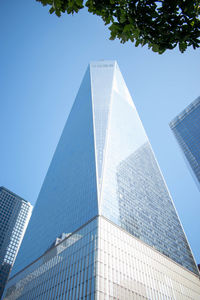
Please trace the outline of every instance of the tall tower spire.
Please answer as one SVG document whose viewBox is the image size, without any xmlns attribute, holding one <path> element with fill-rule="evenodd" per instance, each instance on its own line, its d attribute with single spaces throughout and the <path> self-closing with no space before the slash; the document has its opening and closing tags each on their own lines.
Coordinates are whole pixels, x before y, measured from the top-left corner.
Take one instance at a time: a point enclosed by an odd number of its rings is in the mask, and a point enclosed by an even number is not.
<svg viewBox="0 0 200 300">
<path fill-rule="evenodd" d="M 116 62 L 110 61 L 91 62 L 87 70 L 64 129 L 43 184 L 25 237 L 14 267 L 13 276 L 9 283 L 5 299 L 45 299 L 117 299 L 149 299 L 160 299 L 161 295 L 174 298 L 178 281 L 180 289 L 178 287 L 179 298 L 183 300 L 189 289 L 193 300 L 200 296 L 200 285 L 197 268 L 189 246 L 150 144 L 126 85 Z M 30 290 L 33 286 L 37 287 L 37 282 L 40 282 L 40 291 Z M 183 284 L 186 290 L 180 288 Z M 42 277 L 37 281 L 38 276 Z M 58 238 L 60 242 L 57 246 Z"/>
</svg>

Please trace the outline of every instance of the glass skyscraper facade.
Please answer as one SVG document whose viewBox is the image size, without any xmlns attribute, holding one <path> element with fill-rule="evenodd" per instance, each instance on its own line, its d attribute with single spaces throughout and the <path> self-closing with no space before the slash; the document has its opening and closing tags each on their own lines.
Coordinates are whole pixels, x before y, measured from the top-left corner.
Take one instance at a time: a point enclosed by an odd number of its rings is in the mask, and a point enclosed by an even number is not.
<svg viewBox="0 0 200 300">
<path fill-rule="evenodd" d="M 17 195 L 7 189 L 3 187 L 0 187 L 0 300 L 3 293 L 5 286 L 7 280 L 12 267 L 19 248 L 31 214 L 32 208 L 31 204 Z"/>
<path fill-rule="evenodd" d="M 189 246 L 165 183 L 129 92 L 116 62 L 110 61 L 91 62 L 87 70 L 64 129 L 46 176 L 21 248 L 18 255 L 4 299 L 162 299 L 177 294 L 182 299 L 197 299 L 200 294 L 200 283 L 197 268 Z M 66 236 L 59 244 L 55 244 L 56 239 L 62 235 Z M 155 280 L 159 281 L 158 287 Z M 191 293 L 191 298 L 186 297 Z"/>
<path fill-rule="evenodd" d="M 200 191 L 200 97 L 199 97 L 188 106 L 175 118 L 170 122 L 170 126 L 183 152 L 187 163 Z"/>
</svg>

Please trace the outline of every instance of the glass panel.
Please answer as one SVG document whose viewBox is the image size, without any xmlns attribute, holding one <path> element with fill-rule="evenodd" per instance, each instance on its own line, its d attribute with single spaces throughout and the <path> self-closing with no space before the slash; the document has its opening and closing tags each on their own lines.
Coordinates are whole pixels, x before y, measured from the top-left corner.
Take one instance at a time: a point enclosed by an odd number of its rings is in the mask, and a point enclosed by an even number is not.
<svg viewBox="0 0 200 300">
<path fill-rule="evenodd" d="M 12 275 L 36 259 L 48 249 L 62 233 L 67 234 L 72 232 L 87 222 L 96 215 L 98 214 L 97 203 L 96 170 L 94 147 L 93 121 L 90 79 L 90 73 L 88 68 L 62 134 L 44 182 L 36 204 L 24 239 L 17 258 Z"/>
<path fill-rule="evenodd" d="M 199 189 L 200 189 L 200 97 L 193 102 L 180 114 L 170 123 L 170 126 L 173 131 L 178 142 L 187 159 L 186 162 L 189 166 L 189 169 L 192 170 L 192 174 L 196 182 Z"/>
<path fill-rule="evenodd" d="M 20 298 L 21 300 L 48 299 L 54 299 L 63 295 L 63 299 L 70 299 L 74 298 L 79 299 L 78 295 L 82 293 L 82 297 L 84 297 L 91 293 L 91 290 L 94 289 L 94 281 L 96 277 L 95 264 L 95 260 L 96 254 L 91 257 L 90 253 L 91 247 L 97 243 L 97 218 L 84 227 L 64 240 L 45 254 L 32 264 L 19 273 L 12 277 L 8 283 L 6 294 L 4 300 L 14 300 Z M 88 268 L 92 269 L 90 278 L 92 278 L 91 283 L 88 280 Z M 77 267 L 80 260 L 86 262 L 82 265 L 82 269 Z M 77 278 L 81 278 L 81 274 L 83 274 L 82 279 L 84 278 L 82 286 Z M 63 269 L 65 273 L 64 276 L 59 273 Z M 82 289 L 84 284 L 84 291 Z"/>
<path fill-rule="evenodd" d="M 100 210 L 103 215 L 132 234 L 184 266 L 190 270 L 197 273 L 197 270 L 190 250 L 166 186 L 147 137 L 134 105 L 129 94 L 118 67 L 116 67 L 114 75 L 114 80 L 108 125 L 106 154 L 104 158 L 104 166 Z"/>
</svg>

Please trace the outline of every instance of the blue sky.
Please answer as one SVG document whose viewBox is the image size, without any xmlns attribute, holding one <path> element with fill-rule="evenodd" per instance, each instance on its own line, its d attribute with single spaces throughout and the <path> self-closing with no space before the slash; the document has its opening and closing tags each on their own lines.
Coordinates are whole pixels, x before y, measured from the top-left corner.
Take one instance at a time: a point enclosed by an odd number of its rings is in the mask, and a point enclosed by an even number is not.
<svg viewBox="0 0 200 300">
<path fill-rule="evenodd" d="M 197 262 L 200 263 L 200 240 L 199 236 L 200 220 L 199 216 L 200 206 L 200 194 L 189 172 L 176 142 L 169 128 L 168 123 L 191 102 L 200 95 L 200 51 L 191 49 L 182 54 L 176 49 L 160 55 L 152 52 L 145 47 L 135 48 L 132 43 L 122 44 L 118 41 L 109 41 L 109 32 L 99 17 L 91 15 L 85 10 L 74 16 L 63 15 L 60 19 L 48 13 L 48 8 L 33 0 L 22 0 L 14 1 L 0 0 L 0 127 L 1 131 L 0 164 L 0 184 L 10 189 L 34 204 L 36 200 L 62 130 L 79 87 L 88 63 L 93 60 L 105 59 L 117 61 L 141 118 L 172 196 L 179 215 Z"/>
</svg>

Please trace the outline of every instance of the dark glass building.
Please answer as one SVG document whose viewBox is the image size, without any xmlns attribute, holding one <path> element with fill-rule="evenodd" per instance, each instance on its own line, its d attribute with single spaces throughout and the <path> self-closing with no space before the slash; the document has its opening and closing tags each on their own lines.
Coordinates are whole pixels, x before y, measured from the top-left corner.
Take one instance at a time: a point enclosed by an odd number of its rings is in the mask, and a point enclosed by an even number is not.
<svg viewBox="0 0 200 300">
<path fill-rule="evenodd" d="M 3 187 L 0 187 L 0 300 L 3 293 L 5 285 L 7 281 L 10 271 L 12 267 L 19 248 L 29 221 L 32 209 L 30 203 L 20 197 L 7 189 Z"/>
<path fill-rule="evenodd" d="M 133 102 L 116 62 L 110 61 L 91 62 L 87 70 L 52 160 L 41 190 L 29 225 L 6 290 L 5 299 L 9 300 L 20 299 L 76 299 L 119 300 L 146 299 L 186 299 L 189 293 L 194 300 L 200 298 L 200 284 L 197 267 L 168 191 L 149 142 Z"/>
<path fill-rule="evenodd" d="M 200 191 L 200 97 L 199 97 L 188 106 L 175 118 L 170 122 L 170 126 L 183 152 L 186 159 L 187 164 Z"/>
</svg>

